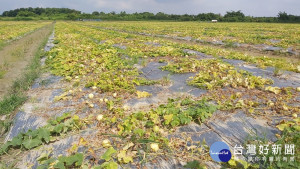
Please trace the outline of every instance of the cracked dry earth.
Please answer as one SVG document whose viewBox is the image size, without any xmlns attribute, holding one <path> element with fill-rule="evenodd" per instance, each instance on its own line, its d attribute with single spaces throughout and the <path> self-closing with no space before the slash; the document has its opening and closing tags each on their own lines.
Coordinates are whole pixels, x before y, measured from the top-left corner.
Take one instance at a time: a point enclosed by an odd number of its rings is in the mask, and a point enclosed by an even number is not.
<svg viewBox="0 0 300 169">
<path fill-rule="evenodd" d="M 47 120 L 52 117 L 57 117 L 66 112 L 71 112 L 78 115 L 82 118 L 86 117 L 90 114 L 97 114 L 98 111 L 106 108 L 97 104 L 92 108 L 84 108 L 84 100 L 90 92 L 97 96 L 103 95 L 96 92 L 89 88 L 83 88 L 82 91 L 87 95 L 69 100 L 64 100 L 56 101 L 54 97 L 62 95 L 71 84 L 67 82 L 61 77 L 53 75 L 45 71 L 28 92 L 29 99 L 20 109 L 16 115 L 12 126 L 6 137 L 6 141 L 10 140 L 21 132 L 25 132 L 30 129 L 36 129 L 46 124 Z M 213 116 L 201 124 L 192 123 L 188 125 L 177 127 L 176 130 L 168 135 L 168 139 L 180 137 L 187 135 L 194 141 L 201 141 L 205 140 L 208 146 L 217 141 L 223 141 L 227 143 L 232 150 L 235 145 L 242 145 L 246 141 L 247 137 L 255 135 L 260 137 L 264 137 L 273 142 L 277 140 L 276 134 L 281 132 L 274 126 L 282 119 L 290 117 L 286 116 L 281 116 L 266 118 L 260 115 L 254 116 L 250 116 L 243 110 L 238 110 L 232 113 L 218 110 L 213 115 Z M 146 79 L 153 80 L 157 80 L 167 76 L 171 82 L 166 85 L 159 85 L 137 86 L 138 91 L 146 91 L 152 94 L 152 97 L 127 99 L 124 105 L 130 106 L 130 112 L 135 112 L 139 110 L 148 110 L 159 105 L 167 102 L 168 98 L 175 98 L 187 96 L 195 98 L 207 94 L 207 90 L 201 89 L 188 85 L 186 81 L 190 77 L 196 73 L 174 74 L 160 69 L 161 65 L 165 67 L 166 63 L 160 63 L 156 60 L 151 60 L 144 66 L 137 64 L 135 65 Z M 16 167 L 21 168 L 36 168 L 38 165 L 37 158 L 45 151 L 53 150 L 53 156 L 63 155 L 67 155 L 67 150 L 82 137 L 91 139 L 96 138 L 99 133 L 96 123 L 90 125 L 82 131 L 69 134 L 64 136 L 54 143 L 50 143 L 32 150 L 22 152 L 18 155 Z M 273 68 L 261 69 L 257 67 L 238 60 L 223 60 L 238 68 L 246 70 L 256 75 L 273 79 L 274 83 L 273 86 L 285 87 L 289 86 L 294 87 L 300 86 L 300 73 L 286 72 L 279 76 L 273 76 Z M 145 164 L 145 168 L 183 168 L 184 163 L 173 158 L 162 158 L 153 163 L 150 162 Z M 192 53 L 199 59 L 213 59 L 212 57 L 196 51 L 189 50 L 188 52 Z M 48 43 L 45 48 L 46 51 L 52 49 L 55 33 L 50 36 Z M 221 168 L 220 164 L 209 161 L 206 164 L 208 168 Z M 98 150 L 99 155 L 103 154 L 105 151 L 103 148 Z M 296 105 L 299 106 L 299 92 L 298 94 Z M 41 62 L 45 65 L 45 57 Z M 121 47 L 117 43 L 114 47 Z M 134 167 L 127 164 L 127 167 Z M 12 161 L 14 159 L 7 159 Z"/>
</svg>

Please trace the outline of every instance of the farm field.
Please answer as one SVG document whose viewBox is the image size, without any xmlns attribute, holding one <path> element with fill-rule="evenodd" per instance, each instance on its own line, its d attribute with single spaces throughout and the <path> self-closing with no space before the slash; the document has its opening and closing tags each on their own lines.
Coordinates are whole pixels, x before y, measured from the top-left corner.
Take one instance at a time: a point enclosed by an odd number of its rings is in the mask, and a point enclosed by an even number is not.
<svg viewBox="0 0 300 169">
<path fill-rule="evenodd" d="M 266 55 L 262 52 L 249 53 L 221 46 L 215 46 L 203 43 L 189 43 L 189 38 L 208 41 L 221 41 L 225 43 L 235 43 L 257 45 L 270 45 L 297 52 L 299 48 L 300 34 L 299 25 L 294 24 L 220 23 L 172 22 L 55 22 L 53 31 L 45 48 L 45 56 L 40 60 L 43 71 L 27 92 L 28 100 L 16 110 L 14 120 L 10 122 L 11 126 L 2 137 L 4 141 L 0 148 L 0 165 L 21 168 L 173 168 L 225 168 L 297 168 L 300 164 L 299 144 L 300 102 L 300 59 L 292 53 L 286 55 L 278 54 Z M 276 154 L 282 160 L 271 163 L 262 161 L 251 162 L 247 153 L 234 155 L 238 158 L 225 163 L 214 162 L 209 155 L 209 147 L 216 141 L 225 141 L 232 150 L 238 145 L 246 148 L 249 145 L 268 145 L 271 150 L 272 145 L 292 145 L 296 147 L 294 154 Z M 261 154 L 257 151 L 258 158 L 270 158 L 272 154 Z M 180 41 L 169 37 L 180 37 L 186 38 Z M 2 119 L 10 115 L 3 113 Z"/>
<path fill-rule="evenodd" d="M 265 23 L 206 23 L 192 22 L 188 23 L 182 22 L 132 22 L 129 24 L 126 22 L 106 22 L 104 23 L 92 23 L 88 25 L 98 26 L 104 28 L 118 30 L 147 35 L 153 35 L 191 41 L 211 43 L 217 45 L 221 45 L 235 47 L 240 47 L 258 49 L 268 51 L 280 51 L 289 53 L 299 55 L 300 45 L 299 38 L 300 40 L 300 28 L 299 24 L 287 24 Z"/>
<path fill-rule="evenodd" d="M 14 40 L 18 38 L 21 38 L 24 34 L 32 32 L 37 29 L 42 27 L 49 23 L 45 22 L 13 22 L 9 21 L 5 22 L 4 21 L 0 22 L 0 48 L 8 42 Z"/>
</svg>

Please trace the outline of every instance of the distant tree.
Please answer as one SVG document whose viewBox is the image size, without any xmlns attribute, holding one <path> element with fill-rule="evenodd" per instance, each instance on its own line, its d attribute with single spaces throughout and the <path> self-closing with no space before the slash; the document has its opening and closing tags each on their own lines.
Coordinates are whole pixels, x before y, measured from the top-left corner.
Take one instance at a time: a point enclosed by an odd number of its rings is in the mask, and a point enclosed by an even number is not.
<svg viewBox="0 0 300 169">
<path fill-rule="evenodd" d="M 194 18 L 193 17 L 187 14 L 183 14 L 185 15 L 181 15 L 180 18 L 181 21 L 190 21 Z"/>
<path fill-rule="evenodd" d="M 34 10 L 34 14 L 35 13 L 38 15 L 40 15 L 44 13 L 45 11 L 45 9 L 43 8 L 35 8 Z"/>
<path fill-rule="evenodd" d="M 122 17 L 126 16 L 127 13 L 125 11 L 121 11 L 119 15 Z"/>
<path fill-rule="evenodd" d="M 168 19 L 168 15 L 162 12 L 158 12 L 155 16 L 156 19 L 161 20 L 167 20 Z"/>
<path fill-rule="evenodd" d="M 91 14 L 87 13 L 84 13 L 79 16 L 77 16 L 83 19 L 92 19 L 95 17 Z"/>
<path fill-rule="evenodd" d="M 73 9 L 63 8 L 34 8 L 31 7 L 27 8 L 21 8 L 2 12 L 3 17 L 19 17 L 14 19 L 24 20 L 37 19 L 56 19 L 54 20 L 67 19 L 74 20 L 78 18 L 87 19 L 93 19 L 100 18 L 104 20 L 159 20 L 194 21 L 209 21 L 214 20 L 232 22 L 287 22 L 300 23 L 300 16 L 291 15 L 284 12 L 279 12 L 277 17 L 258 17 L 246 16 L 240 11 L 232 11 L 226 12 L 223 18 L 220 14 L 208 13 L 201 13 L 197 15 L 192 15 L 186 14 L 182 15 L 174 14 L 168 14 L 161 12 L 155 14 L 148 12 L 137 13 L 137 12 L 131 14 L 124 11 L 119 13 L 113 12 L 108 13 L 95 11 L 90 14 L 88 13 L 82 13 L 79 11 Z"/>
<path fill-rule="evenodd" d="M 224 16 L 224 21 L 235 22 L 240 22 L 245 21 L 245 16 L 240 10 L 238 11 L 232 11 L 228 12 L 228 10 Z"/>
<path fill-rule="evenodd" d="M 178 15 L 172 14 L 168 16 L 170 17 L 169 18 L 172 20 L 179 20 L 181 15 Z"/>
<path fill-rule="evenodd" d="M 36 14 L 34 12 L 30 11 L 21 11 L 19 12 L 18 12 L 17 16 L 23 17 L 27 17 L 36 16 Z"/>
<path fill-rule="evenodd" d="M 4 11 L 2 15 L 2 16 L 7 17 L 16 17 L 18 13 L 18 10 L 13 10 L 9 11 Z"/>
<path fill-rule="evenodd" d="M 69 13 L 71 14 L 67 14 L 67 19 L 71 20 L 75 20 L 78 19 L 78 15 L 75 13 Z"/>
<path fill-rule="evenodd" d="M 142 18 L 147 20 L 154 19 L 155 15 L 153 13 L 147 12 L 142 12 L 144 13 L 140 13 L 140 14 Z"/>
<path fill-rule="evenodd" d="M 285 12 L 279 12 L 277 16 L 278 16 L 279 21 L 288 21 L 289 19 L 289 17 L 287 13 Z"/>
<path fill-rule="evenodd" d="M 92 16 L 93 15 L 97 16 L 100 15 L 100 13 L 96 11 L 92 12 Z"/>
<path fill-rule="evenodd" d="M 99 15 L 105 15 L 105 12 L 100 12 Z"/>
<path fill-rule="evenodd" d="M 279 12 L 277 16 L 279 22 L 300 22 L 300 16 L 290 15 L 289 13 L 289 15 L 285 12 Z"/>
<path fill-rule="evenodd" d="M 197 15 L 196 18 L 197 20 L 204 21 L 219 20 L 220 18 L 220 14 L 208 13 L 201 13 Z"/>
<path fill-rule="evenodd" d="M 237 11 L 232 11 L 228 12 L 228 10 L 224 16 L 224 18 L 236 17 L 240 18 L 244 18 L 245 16 L 241 11 L 241 10 Z"/>
<path fill-rule="evenodd" d="M 12 17 L 16 17 L 17 15 L 21 16 L 28 15 L 32 15 L 33 12 L 36 15 L 44 15 L 48 16 L 60 14 L 69 14 L 73 13 L 77 14 L 81 14 L 81 12 L 73 9 L 63 8 L 34 8 L 28 7 L 30 8 L 21 8 L 8 11 L 4 11 L 2 15 L 3 16 Z"/>
</svg>

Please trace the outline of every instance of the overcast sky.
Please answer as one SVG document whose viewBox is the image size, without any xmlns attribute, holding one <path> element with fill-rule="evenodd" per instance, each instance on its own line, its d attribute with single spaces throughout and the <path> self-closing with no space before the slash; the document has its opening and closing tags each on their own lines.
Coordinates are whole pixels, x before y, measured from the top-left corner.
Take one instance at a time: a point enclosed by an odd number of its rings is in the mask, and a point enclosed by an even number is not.
<svg viewBox="0 0 300 169">
<path fill-rule="evenodd" d="M 129 13 L 138 12 L 154 12 L 152 13 L 162 12 L 170 14 L 190 14 L 207 13 L 209 12 L 225 14 L 227 10 L 228 11 L 235 10 L 233 11 L 242 10 L 243 14 L 254 16 L 276 16 L 279 11 L 285 11 L 289 14 L 300 15 L 300 0 L 0 0 L 0 14 L 4 11 L 24 7 L 55 7 L 62 8 L 60 7 L 70 8 L 82 11 L 88 13 L 95 11 L 99 11 L 108 12 L 114 11 L 116 12 L 125 11 Z"/>
</svg>

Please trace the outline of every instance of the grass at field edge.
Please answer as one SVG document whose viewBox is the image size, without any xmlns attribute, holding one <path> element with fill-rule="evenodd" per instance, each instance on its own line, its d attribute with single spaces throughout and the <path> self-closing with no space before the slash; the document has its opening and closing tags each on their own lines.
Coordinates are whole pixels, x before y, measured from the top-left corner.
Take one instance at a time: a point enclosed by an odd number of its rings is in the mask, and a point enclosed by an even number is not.
<svg viewBox="0 0 300 169">
<path fill-rule="evenodd" d="M 16 80 L 10 90 L 9 94 L 6 95 L 0 102 L 0 115 L 4 115 L 12 113 L 15 110 L 27 100 L 27 97 L 25 92 L 30 88 L 36 78 L 38 78 L 41 72 L 41 67 L 40 60 L 43 55 L 44 57 L 44 53 L 43 49 L 47 42 L 49 37 L 52 32 L 51 30 L 48 35 L 44 37 L 43 41 L 39 46 L 32 59 L 24 72 L 24 73 L 20 78 Z M 47 25 L 52 28 L 48 28 L 53 30 L 54 25 L 53 24 L 51 25 Z"/>
</svg>

